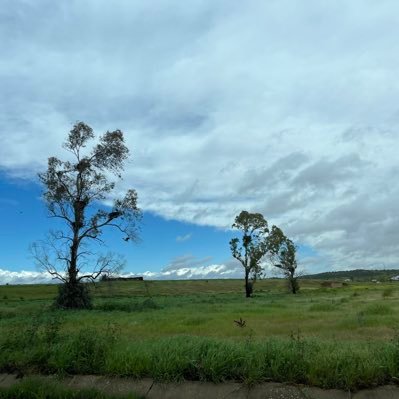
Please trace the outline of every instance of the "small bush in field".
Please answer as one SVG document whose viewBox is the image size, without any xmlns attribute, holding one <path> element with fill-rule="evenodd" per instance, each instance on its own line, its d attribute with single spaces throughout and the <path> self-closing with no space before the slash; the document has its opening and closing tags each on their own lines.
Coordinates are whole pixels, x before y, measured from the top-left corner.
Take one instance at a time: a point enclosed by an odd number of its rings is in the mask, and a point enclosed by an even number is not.
<svg viewBox="0 0 399 399">
<path fill-rule="evenodd" d="M 385 298 L 393 296 L 394 291 L 392 287 L 391 287 L 384 289 L 384 291 L 382 293 L 382 297 Z"/>
</svg>

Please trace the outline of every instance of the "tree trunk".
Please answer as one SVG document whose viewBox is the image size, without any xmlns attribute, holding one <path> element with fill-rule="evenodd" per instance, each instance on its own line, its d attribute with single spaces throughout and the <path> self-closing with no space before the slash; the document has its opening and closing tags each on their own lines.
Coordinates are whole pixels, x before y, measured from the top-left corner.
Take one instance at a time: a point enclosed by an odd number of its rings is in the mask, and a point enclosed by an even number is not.
<svg viewBox="0 0 399 399">
<path fill-rule="evenodd" d="M 78 283 L 78 268 L 77 261 L 78 263 L 79 239 L 79 232 L 82 225 L 84 208 L 83 202 L 79 200 L 75 200 L 74 205 L 74 215 L 73 232 L 73 236 L 72 243 L 70 249 L 70 262 L 68 270 L 68 281 L 72 286 L 76 286 Z M 80 175 L 79 173 L 76 184 L 78 193 L 80 190 Z"/>
<path fill-rule="evenodd" d="M 293 294 L 296 294 L 296 291 L 295 282 L 292 281 L 291 283 L 291 287 L 292 289 L 291 290 Z"/>
<path fill-rule="evenodd" d="M 293 275 L 290 275 L 289 277 L 289 281 L 290 291 L 294 294 L 296 294 L 298 290 L 298 285 L 296 279 Z"/>
<path fill-rule="evenodd" d="M 70 248 L 70 263 L 68 269 L 68 282 L 72 285 L 73 285 L 77 284 L 78 280 L 77 279 L 77 261 L 78 247 L 78 243 L 76 239 L 74 238 L 73 242 Z"/>
<path fill-rule="evenodd" d="M 79 244 L 80 244 L 79 235 L 80 224 L 82 219 L 81 212 L 75 212 L 75 221 L 73 224 L 73 236 L 70 248 L 70 256 L 67 271 L 67 281 L 59 289 L 59 293 L 56 302 L 57 306 L 64 309 L 78 309 L 91 308 L 91 304 L 90 295 L 86 285 L 79 281 L 78 274 L 79 269 L 78 266 Z"/>
<path fill-rule="evenodd" d="M 245 282 L 246 298 L 252 297 L 251 296 L 252 292 L 252 288 L 249 281 L 249 270 L 247 269 L 245 269 Z"/>
<path fill-rule="evenodd" d="M 56 299 L 56 306 L 65 309 L 87 309 L 91 308 L 91 301 L 89 292 L 86 284 L 80 282 L 78 278 L 78 251 L 79 247 L 78 230 L 74 228 L 74 237 L 70 249 L 70 256 L 67 274 L 67 281 L 59 287 L 58 297 Z"/>
</svg>

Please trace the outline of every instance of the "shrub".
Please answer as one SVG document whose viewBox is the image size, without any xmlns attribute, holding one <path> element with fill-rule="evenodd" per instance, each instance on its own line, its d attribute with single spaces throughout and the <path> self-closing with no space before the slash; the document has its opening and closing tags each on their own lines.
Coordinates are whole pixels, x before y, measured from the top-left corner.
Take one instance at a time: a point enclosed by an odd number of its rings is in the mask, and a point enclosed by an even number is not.
<svg viewBox="0 0 399 399">
<path fill-rule="evenodd" d="M 93 328 L 80 329 L 78 333 L 71 336 L 62 344 L 62 350 L 55 353 L 54 366 L 60 371 L 78 374 L 98 374 L 104 372 L 107 357 L 114 345 L 119 334 L 118 328 L 114 325 L 109 324 L 105 331 L 101 332 Z"/>
<path fill-rule="evenodd" d="M 65 309 L 89 309 L 92 307 L 90 294 L 87 285 L 82 283 L 75 283 L 73 284 L 68 282 L 63 284 L 58 287 L 58 295 L 55 301 L 55 307 Z"/>
<path fill-rule="evenodd" d="M 373 304 L 367 307 L 363 312 L 364 315 L 388 315 L 393 313 L 393 309 L 389 306 L 385 304 L 380 304 L 376 303 L 378 304 Z"/>
<path fill-rule="evenodd" d="M 97 304 L 95 307 L 95 309 L 103 311 L 111 311 L 134 312 L 138 312 L 148 310 L 153 310 L 161 308 L 152 298 L 146 298 L 143 302 L 139 303 L 135 302 L 119 301 L 113 301 Z"/>
<path fill-rule="evenodd" d="M 390 297 L 392 296 L 394 291 L 392 287 L 391 287 L 384 289 L 384 291 L 382 293 L 382 297 L 385 298 Z"/>
</svg>

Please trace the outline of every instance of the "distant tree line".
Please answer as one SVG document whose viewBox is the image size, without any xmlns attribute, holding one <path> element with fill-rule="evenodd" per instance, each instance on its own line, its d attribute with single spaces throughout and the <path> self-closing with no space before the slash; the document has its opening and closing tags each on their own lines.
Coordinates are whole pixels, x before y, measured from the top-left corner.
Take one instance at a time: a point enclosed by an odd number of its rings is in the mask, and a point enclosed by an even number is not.
<svg viewBox="0 0 399 399">
<path fill-rule="evenodd" d="M 379 269 L 374 270 L 370 269 L 354 269 L 356 270 L 333 271 L 314 274 L 303 275 L 301 278 L 304 279 L 316 279 L 329 280 L 346 279 L 350 279 L 354 281 L 370 281 L 376 279 L 383 281 L 385 280 L 389 280 L 393 277 L 399 275 L 399 269 Z"/>
<path fill-rule="evenodd" d="M 116 277 L 110 276 L 106 274 L 103 274 L 100 279 L 102 281 L 142 281 L 144 280 L 142 276 L 130 277 Z"/>
</svg>

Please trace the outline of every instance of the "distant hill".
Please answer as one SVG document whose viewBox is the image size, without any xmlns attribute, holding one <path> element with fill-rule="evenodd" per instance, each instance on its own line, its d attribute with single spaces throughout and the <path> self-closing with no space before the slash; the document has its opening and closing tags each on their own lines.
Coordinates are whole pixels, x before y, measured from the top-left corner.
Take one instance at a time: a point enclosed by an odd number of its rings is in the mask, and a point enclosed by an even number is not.
<svg viewBox="0 0 399 399">
<path fill-rule="evenodd" d="M 302 276 L 301 279 L 316 279 L 329 280 L 346 279 L 350 279 L 354 281 L 370 281 L 374 279 L 381 281 L 386 281 L 391 279 L 389 278 L 399 275 L 399 269 L 372 270 L 368 269 L 355 269 L 357 270 L 338 271 L 326 272 L 315 274 L 311 274 Z"/>
</svg>

